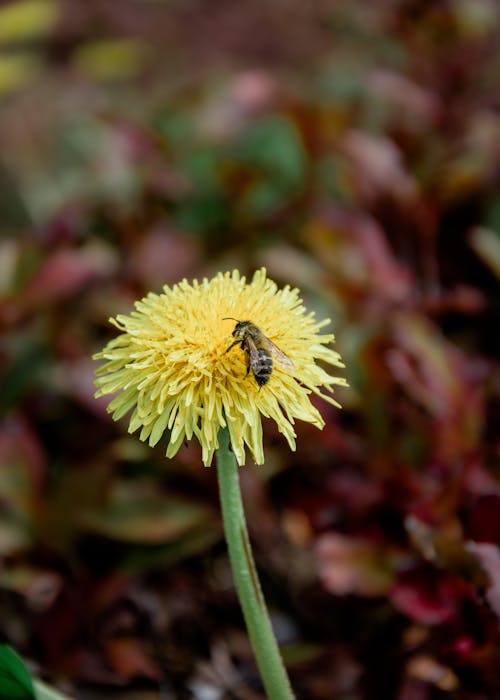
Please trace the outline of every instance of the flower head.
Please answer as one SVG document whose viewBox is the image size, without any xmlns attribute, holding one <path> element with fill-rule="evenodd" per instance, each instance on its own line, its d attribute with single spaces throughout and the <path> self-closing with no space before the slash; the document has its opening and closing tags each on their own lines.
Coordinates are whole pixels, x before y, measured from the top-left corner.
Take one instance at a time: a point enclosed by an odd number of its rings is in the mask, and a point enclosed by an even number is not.
<svg viewBox="0 0 500 700">
<path fill-rule="evenodd" d="M 262 464 L 264 460 L 261 417 L 273 418 L 293 451 L 295 447 L 294 419 L 299 419 L 323 428 L 324 420 L 309 400 L 312 392 L 338 407 L 331 395 L 333 385 L 347 385 L 344 379 L 331 375 L 315 361 L 343 368 L 339 354 L 326 346 L 334 340 L 334 335 L 319 333 L 329 320 L 318 322 L 313 313 L 307 314 L 297 290 L 287 286 L 281 290 L 260 268 L 249 283 L 237 271 L 220 273 L 210 280 L 189 282 L 185 280 L 171 287 L 165 286 L 162 295 L 151 293 L 135 304 L 136 308 L 129 316 L 120 315 L 110 321 L 123 332 L 94 357 L 108 361 L 98 369 L 96 397 L 118 393 L 107 408 L 116 421 L 132 409 L 129 433 L 141 428 L 140 439 L 155 445 L 166 431 L 169 438 L 166 456 L 173 457 L 183 442 L 195 436 L 201 444 L 204 465 L 209 465 L 218 446 L 218 429 L 227 426 L 233 451 L 240 466 L 245 463 L 245 444 L 249 448 L 256 463 Z M 235 320 L 248 320 L 263 332 L 264 338 L 258 345 L 265 347 L 263 354 L 268 365 L 269 348 L 278 347 L 290 362 L 280 362 L 279 356 L 266 371 L 269 375 L 260 387 L 249 361 L 249 345 L 241 342 L 228 350 L 234 342 Z"/>
</svg>

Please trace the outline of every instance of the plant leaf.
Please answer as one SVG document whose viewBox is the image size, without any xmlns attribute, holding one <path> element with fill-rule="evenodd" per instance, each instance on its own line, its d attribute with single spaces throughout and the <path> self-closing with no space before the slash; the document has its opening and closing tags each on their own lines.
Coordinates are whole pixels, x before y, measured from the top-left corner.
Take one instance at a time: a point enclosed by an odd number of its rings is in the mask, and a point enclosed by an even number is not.
<svg viewBox="0 0 500 700">
<path fill-rule="evenodd" d="M 35 699 L 35 694 L 31 676 L 23 661 L 13 649 L 7 645 L 0 645 L 0 697 L 4 700 L 28 700 Z"/>
</svg>

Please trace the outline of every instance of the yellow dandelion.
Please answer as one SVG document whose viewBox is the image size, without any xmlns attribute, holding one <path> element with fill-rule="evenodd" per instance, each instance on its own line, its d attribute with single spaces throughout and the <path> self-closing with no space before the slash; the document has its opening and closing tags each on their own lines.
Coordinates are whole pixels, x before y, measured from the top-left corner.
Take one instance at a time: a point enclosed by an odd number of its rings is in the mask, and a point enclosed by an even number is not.
<svg viewBox="0 0 500 700">
<path fill-rule="evenodd" d="M 325 425 L 321 415 L 310 401 L 311 392 L 338 407 L 331 395 L 334 385 L 346 385 L 345 379 L 330 375 L 324 366 L 344 367 L 339 354 L 327 346 L 335 339 L 333 335 L 319 332 L 330 320 L 317 321 L 313 312 L 307 313 L 297 290 L 287 286 L 280 290 L 261 268 L 249 282 L 236 271 L 217 274 L 214 278 L 189 283 L 186 279 L 172 287 L 165 286 L 162 295 L 151 293 L 135 304 L 136 309 L 129 316 L 121 315 L 109 320 L 122 332 L 94 357 L 107 361 L 98 371 L 96 397 L 117 393 L 107 408 L 116 421 L 132 410 L 129 433 L 141 428 L 140 439 L 154 446 L 166 432 L 168 436 L 167 457 L 173 457 L 183 442 L 195 436 L 201 444 L 203 464 L 210 465 L 218 445 L 219 429 L 227 427 L 232 449 L 239 465 L 245 464 L 245 444 L 249 448 L 255 463 L 264 463 L 261 417 L 273 419 L 293 451 L 295 446 L 294 420 L 298 419 L 311 423 L 320 429 Z M 265 347 L 278 347 L 289 362 L 282 362 L 278 356 L 260 384 L 249 366 L 248 346 L 240 343 L 228 350 L 234 342 L 235 320 L 252 321 L 270 342 Z"/>
</svg>

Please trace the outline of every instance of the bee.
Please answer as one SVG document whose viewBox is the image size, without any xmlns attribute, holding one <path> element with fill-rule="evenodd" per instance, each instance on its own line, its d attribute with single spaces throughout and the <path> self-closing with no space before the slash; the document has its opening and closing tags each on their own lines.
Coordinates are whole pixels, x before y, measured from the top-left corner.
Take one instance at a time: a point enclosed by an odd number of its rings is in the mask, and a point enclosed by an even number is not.
<svg viewBox="0 0 500 700">
<path fill-rule="evenodd" d="M 222 320 L 236 320 L 236 325 L 232 333 L 235 340 L 226 350 L 224 354 L 228 352 L 235 346 L 239 344 L 242 350 L 246 351 L 247 359 L 247 376 L 251 369 L 257 384 L 261 387 L 269 381 L 275 364 L 288 372 L 294 372 L 295 368 L 293 363 L 264 333 L 260 328 L 248 320 L 240 321 L 231 317 L 227 317 Z"/>
</svg>

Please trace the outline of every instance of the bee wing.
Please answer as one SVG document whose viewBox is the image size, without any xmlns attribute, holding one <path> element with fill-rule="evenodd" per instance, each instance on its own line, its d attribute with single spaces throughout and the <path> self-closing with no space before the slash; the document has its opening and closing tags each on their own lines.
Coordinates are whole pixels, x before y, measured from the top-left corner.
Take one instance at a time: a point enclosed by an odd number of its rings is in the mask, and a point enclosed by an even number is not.
<svg viewBox="0 0 500 700">
<path fill-rule="evenodd" d="M 257 347 L 253 339 L 249 336 L 247 336 L 246 341 L 246 345 L 248 350 L 249 356 L 249 363 L 254 373 L 258 373 L 260 366 L 260 359 Z"/>
<path fill-rule="evenodd" d="M 279 348 L 268 338 L 266 336 L 265 340 L 267 346 L 271 353 L 276 364 L 282 369 L 291 373 L 295 372 L 295 367 L 291 359 Z"/>
</svg>

